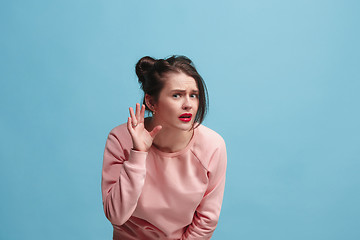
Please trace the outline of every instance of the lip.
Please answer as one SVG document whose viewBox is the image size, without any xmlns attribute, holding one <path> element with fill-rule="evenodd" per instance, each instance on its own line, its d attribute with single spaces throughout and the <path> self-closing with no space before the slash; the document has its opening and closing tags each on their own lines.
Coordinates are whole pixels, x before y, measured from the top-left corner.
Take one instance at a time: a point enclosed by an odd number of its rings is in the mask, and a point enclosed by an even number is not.
<svg viewBox="0 0 360 240">
<path fill-rule="evenodd" d="M 191 113 L 183 113 L 185 114 L 181 114 L 179 117 L 180 120 L 184 122 L 188 122 L 191 121 L 192 115 Z"/>
</svg>

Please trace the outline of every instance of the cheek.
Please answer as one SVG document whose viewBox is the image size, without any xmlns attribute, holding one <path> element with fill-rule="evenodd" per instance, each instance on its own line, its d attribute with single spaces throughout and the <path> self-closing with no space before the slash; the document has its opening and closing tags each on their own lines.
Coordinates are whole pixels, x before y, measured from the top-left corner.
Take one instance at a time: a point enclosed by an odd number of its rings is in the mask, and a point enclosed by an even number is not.
<svg viewBox="0 0 360 240">
<path fill-rule="evenodd" d="M 194 105 L 197 109 L 199 106 L 199 101 L 198 98 L 195 102 L 194 100 Z"/>
<path fill-rule="evenodd" d="M 168 102 L 164 103 L 163 103 L 159 105 L 159 108 L 164 115 L 169 115 L 169 113 L 171 113 L 175 111 L 176 107 L 173 106 L 175 105 Z"/>
</svg>

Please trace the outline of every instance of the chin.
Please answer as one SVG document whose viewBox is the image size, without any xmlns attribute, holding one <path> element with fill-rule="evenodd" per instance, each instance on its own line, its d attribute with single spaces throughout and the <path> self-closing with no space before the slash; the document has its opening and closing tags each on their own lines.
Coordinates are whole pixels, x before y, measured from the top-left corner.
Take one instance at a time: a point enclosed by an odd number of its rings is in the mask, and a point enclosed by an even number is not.
<svg viewBox="0 0 360 240">
<path fill-rule="evenodd" d="M 184 131 L 190 131 L 192 128 L 194 123 L 192 122 L 190 123 L 183 124 L 182 126 L 179 127 L 179 128 Z"/>
<path fill-rule="evenodd" d="M 175 124 L 173 123 L 163 124 L 161 125 L 165 128 L 174 129 L 175 131 L 175 129 L 179 131 L 190 131 L 192 128 L 194 124 L 194 122 L 192 121 L 188 122 L 179 122 Z"/>
<path fill-rule="evenodd" d="M 183 131 L 187 132 L 191 130 L 191 127 L 186 128 L 180 129 Z"/>
</svg>

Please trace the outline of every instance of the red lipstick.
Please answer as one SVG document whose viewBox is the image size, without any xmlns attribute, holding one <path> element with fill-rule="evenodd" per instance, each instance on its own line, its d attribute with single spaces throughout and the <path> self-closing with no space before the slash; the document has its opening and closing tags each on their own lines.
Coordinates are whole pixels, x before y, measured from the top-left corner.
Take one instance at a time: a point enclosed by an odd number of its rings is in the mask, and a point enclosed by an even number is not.
<svg viewBox="0 0 360 240">
<path fill-rule="evenodd" d="M 192 115 L 191 113 L 185 113 L 181 115 L 180 114 L 179 119 L 184 122 L 188 122 L 191 121 Z"/>
</svg>

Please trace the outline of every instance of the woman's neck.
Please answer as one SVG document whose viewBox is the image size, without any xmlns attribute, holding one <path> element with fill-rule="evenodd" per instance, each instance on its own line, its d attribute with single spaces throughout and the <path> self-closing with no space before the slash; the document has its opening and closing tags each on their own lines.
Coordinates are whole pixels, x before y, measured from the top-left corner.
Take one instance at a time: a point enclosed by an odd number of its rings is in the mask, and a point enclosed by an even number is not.
<svg viewBox="0 0 360 240">
<path fill-rule="evenodd" d="M 153 142 L 153 145 L 161 151 L 166 152 L 176 152 L 180 151 L 186 147 L 192 139 L 194 130 L 192 128 L 190 131 L 186 131 L 170 128 L 165 127 L 167 126 L 163 126 L 162 130 L 157 134 Z M 151 118 L 148 118 L 147 124 L 147 131 L 151 131 L 155 126 Z"/>
</svg>

